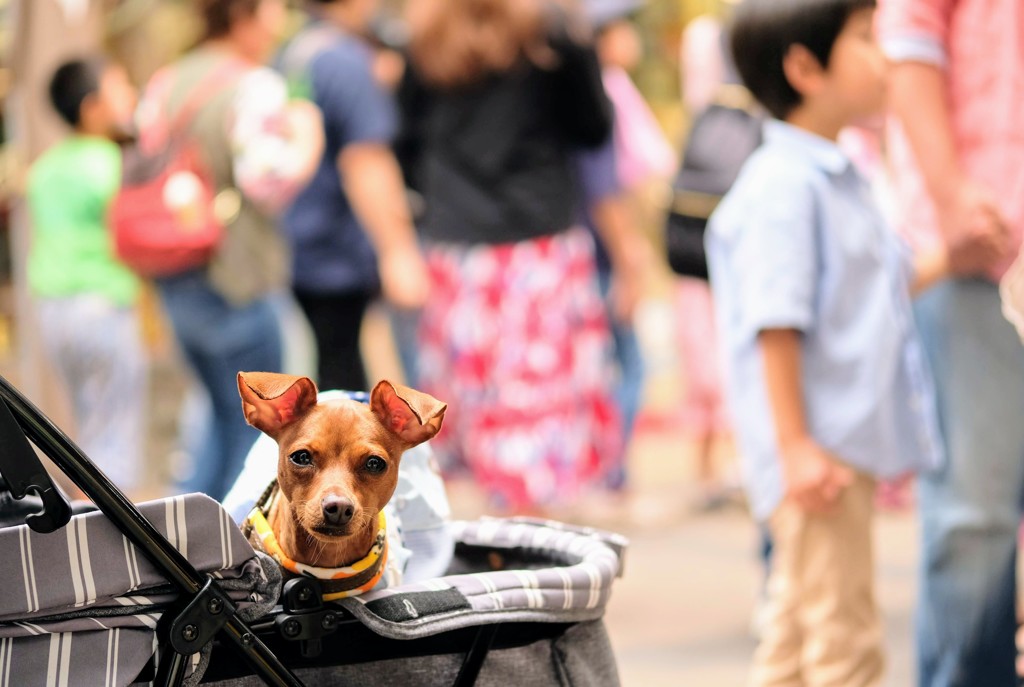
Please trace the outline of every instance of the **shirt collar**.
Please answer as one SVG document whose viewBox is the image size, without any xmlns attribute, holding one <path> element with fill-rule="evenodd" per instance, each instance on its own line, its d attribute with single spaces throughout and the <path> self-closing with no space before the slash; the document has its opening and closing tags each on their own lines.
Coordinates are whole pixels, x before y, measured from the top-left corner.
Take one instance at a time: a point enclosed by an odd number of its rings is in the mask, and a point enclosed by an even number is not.
<svg viewBox="0 0 1024 687">
<path fill-rule="evenodd" d="M 852 166 L 852 161 L 839 147 L 835 142 L 780 120 L 770 119 L 764 123 L 764 135 L 765 141 L 804 155 L 825 172 L 835 175 L 841 174 Z"/>
</svg>

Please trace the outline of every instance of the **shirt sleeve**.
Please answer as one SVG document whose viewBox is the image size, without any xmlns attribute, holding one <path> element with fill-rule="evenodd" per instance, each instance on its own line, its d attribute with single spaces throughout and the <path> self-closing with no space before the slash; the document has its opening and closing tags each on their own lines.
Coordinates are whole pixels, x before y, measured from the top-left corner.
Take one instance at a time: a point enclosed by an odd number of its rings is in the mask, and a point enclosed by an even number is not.
<svg viewBox="0 0 1024 687">
<path fill-rule="evenodd" d="M 582 201 L 586 206 L 590 206 L 594 203 L 619 194 L 622 189 L 618 181 L 616 152 L 613 138 L 609 138 L 606 142 L 596 149 L 582 149 L 575 154 L 575 162 Z"/>
<path fill-rule="evenodd" d="M 814 200 L 811 187 L 787 182 L 784 187 L 779 184 L 766 184 L 735 216 L 737 220 L 732 237 L 727 239 L 731 247 L 731 273 L 735 281 L 742 331 L 752 338 L 765 329 L 794 329 L 805 332 L 814 326 L 817 277 L 817 233 L 815 223 Z"/>
<path fill-rule="evenodd" d="M 390 145 L 398 134 L 398 119 L 397 108 L 393 98 L 373 77 L 370 51 L 355 45 L 343 45 L 324 52 L 316 58 L 312 66 L 314 90 L 317 102 L 323 112 L 328 139 L 339 150 L 352 143 L 378 143 Z"/>
<path fill-rule="evenodd" d="M 945 68 L 948 61 L 948 39 L 950 23 L 957 0 L 884 0 L 879 3 L 878 30 L 883 48 L 890 59 L 896 62 L 921 62 Z"/>
<path fill-rule="evenodd" d="M 300 154 L 290 139 L 286 114 L 288 100 L 286 84 L 281 76 L 269 69 L 263 68 L 252 71 L 242 78 L 237 87 L 232 112 L 229 135 L 233 154 L 233 169 L 235 184 L 242 193 L 254 203 L 267 210 L 276 211 L 287 205 L 299 191 L 303 166 Z"/>
</svg>

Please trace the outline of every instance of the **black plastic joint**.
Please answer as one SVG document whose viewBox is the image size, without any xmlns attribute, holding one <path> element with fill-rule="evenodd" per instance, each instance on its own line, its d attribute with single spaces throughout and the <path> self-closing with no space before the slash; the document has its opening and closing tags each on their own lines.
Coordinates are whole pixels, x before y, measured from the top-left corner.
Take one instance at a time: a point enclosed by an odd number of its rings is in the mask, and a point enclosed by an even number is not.
<svg viewBox="0 0 1024 687">
<path fill-rule="evenodd" d="M 287 640 L 300 642 L 300 651 L 303 657 L 314 658 L 320 655 L 322 648 L 321 639 L 326 636 L 335 632 L 343 620 L 343 610 L 336 606 L 324 606 L 322 599 L 322 591 L 317 581 L 306 578 L 295 578 L 285 583 L 281 597 L 283 609 L 274 620 L 275 627 L 280 636 Z"/>
<path fill-rule="evenodd" d="M 197 652 L 210 641 L 235 613 L 236 606 L 211 577 L 207 577 L 205 585 L 189 602 L 171 623 L 169 634 L 169 641 L 174 651 L 183 655 L 189 655 Z"/>
</svg>

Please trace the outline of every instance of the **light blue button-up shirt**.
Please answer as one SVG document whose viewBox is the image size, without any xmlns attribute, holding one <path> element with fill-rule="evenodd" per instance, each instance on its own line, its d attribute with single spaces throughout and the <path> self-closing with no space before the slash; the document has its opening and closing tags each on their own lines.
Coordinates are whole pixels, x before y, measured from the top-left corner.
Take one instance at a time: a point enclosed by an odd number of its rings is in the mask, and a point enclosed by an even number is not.
<svg viewBox="0 0 1024 687">
<path fill-rule="evenodd" d="M 816 441 L 855 469 L 883 478 L 936 467 L 942 459 L 932 382 L 912 316 L 909 294 L 910 254 L 902 240 L 888 227 L 874 203 L 869 186 L 844 153 L 831 141 L 777 120 L 765 125 L 765 142 L 746 163 L 738 179 L 711 217 L 705 239 L 725 369 L 726 391 L 742 457 L 744 480 L 754 516 L 766 520 L 779 504 L 785 492 L 772 414 L 757 339 L 761 330 L 787 328 L 802 331 L 802 384 L 808 428 Z"/>
</svg>

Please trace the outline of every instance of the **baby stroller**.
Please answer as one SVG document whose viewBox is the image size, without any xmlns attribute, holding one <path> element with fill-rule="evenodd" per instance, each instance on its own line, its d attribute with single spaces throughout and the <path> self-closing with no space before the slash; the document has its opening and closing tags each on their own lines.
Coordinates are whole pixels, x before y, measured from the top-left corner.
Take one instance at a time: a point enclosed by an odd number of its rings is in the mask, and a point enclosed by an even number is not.
<svg viewBox="0 0 1024 687">
<path fill-rule="evenodd" d="M 24 524 L 0 529 L 0 687 L 123 685 L 341 685 L 619 685 L 617 669 L 602 619 L 614 579 L 621 575 L 626 541 L 618 535 L 531 519 L 490 519 L 454 523 L 456 558 L 447 576 L 324 604 L 316 580 L 296 578 L 283 585 L 277 563 L 251 548 L 221 504 L 195 493 L 134 506 L 70 440 L 8 382 L 0 376 L 0 474 L 17 506 L 32 502 L 37 511 L 26 510 Z M 45 472 L 29 440 L 93 500 L 99 510 L 74 514 L 66 498 Z"/>
</svg>

